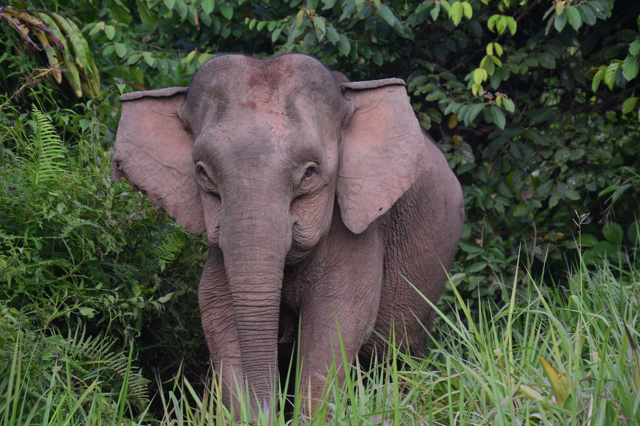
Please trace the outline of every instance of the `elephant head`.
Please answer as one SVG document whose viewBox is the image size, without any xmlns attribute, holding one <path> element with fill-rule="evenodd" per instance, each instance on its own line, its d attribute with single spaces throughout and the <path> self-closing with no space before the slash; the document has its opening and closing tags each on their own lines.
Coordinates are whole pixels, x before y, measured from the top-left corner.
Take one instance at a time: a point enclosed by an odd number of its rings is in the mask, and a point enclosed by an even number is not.
<svg viewBox="0 0 640 426">
<path fill-rule="evenodd" d="M 411 106 L 402 80 L 394 79 L 340 84 L 320 62 L 308 56 L 292 54 L 264 60 L 242 55 L 224 55 L 207 62 L 198 72 L 188 88 L 173 88 L 122 95 L 123 104 L 113 163 L 113 179 L 127 178 L 133 188 L 146 194 L 152 203 L 161 206 L 187 230 L 193 233 L 206 232 L 211 249 L 222 253 L 236 323 L 244 377 L 260 399 L 269 398 L 275 382 L 278 325 L 284 267 L 304 260 L 330 232 L 336 199 L 342 221 L 353 234 L 363 233 L 372 222 L 385 213 L 428 167 L 424 137 Z"/>
</svg>

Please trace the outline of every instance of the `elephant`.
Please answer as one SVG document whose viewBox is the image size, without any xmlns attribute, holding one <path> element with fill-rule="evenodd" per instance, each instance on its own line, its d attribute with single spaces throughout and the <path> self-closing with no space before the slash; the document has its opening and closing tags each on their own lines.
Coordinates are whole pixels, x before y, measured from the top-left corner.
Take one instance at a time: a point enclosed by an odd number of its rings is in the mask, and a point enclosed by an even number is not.
<svg viewBox="0 0 640 426">
<path fill-rule="evenodd" d="M 391 335 L 399 349 L 417 356 L 424 355 L 436 312 L 414 289 L 436 304 L 456 252 L 465 216 L 463 193 L 458 180 L 438 146 L 422 130 L 409 101 L 404 80 L 394 78 L 350 83 L 344 75 L 330 72 L 319 60 L 303 54 L 287 54 L 264 60 L 241 54 L 226 54 L 204 63 L 188 86 L 124 94 L 112 167 L 112 180 L 124 178 L 193 234 L 205 233 L 210 248 L 201 276 L 198 295 L 204 333 L 214 367 L 224 383 L 224 404 L 237 403 L 238 392 L 251 394 L 253 417 L 261 407 L 273 407 L 278 383 L 278 355 L 289 354 L 295 340 L 301 367 L 301 389 L 314 405 L 321 397 L 330 364 L 340 358 L 340 336 L 348 362 L 370 360 L 385 353 Z M 338 380 L 344 380 L 344 369 L 338 368 Z"/>
</svg>

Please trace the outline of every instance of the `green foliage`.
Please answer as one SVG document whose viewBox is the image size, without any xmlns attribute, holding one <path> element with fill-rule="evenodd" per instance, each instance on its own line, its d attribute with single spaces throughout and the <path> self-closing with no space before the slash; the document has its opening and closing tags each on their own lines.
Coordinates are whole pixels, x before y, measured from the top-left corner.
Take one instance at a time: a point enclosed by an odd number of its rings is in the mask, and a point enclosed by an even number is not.
<svg viewBox="0 0 640 426">
<path fill-rule="evenodd" d="M 92 0 L 32 5 L 61 15 L 82 30 L 104 85 L 116 84 L 121 92 L 187 85 L 192 75 L 210 58 L 226 52 L 246 52 L 262 58 L 290 52 L 310 54 L 356 81 L 390 77 L 404 77 L 419 123 L 437 141 L 463 186 L 468 214 L 460 249 L 440 306 L 451 322 L 465 306 L 474 320 L 498 311 L 511 298 L 506 288 L 526 275 L 516 267 L 519 252 L 528 272 L 550 288 L 565 282 L 569 269 L 581 260 L 591 272 L 611 262 L 611 273 L 625 280 L 629 269 L 639 267 L 633 251 L 639 239 L 640 161 L 638 101 L 640 52 L 640 3 L 621 0 L 380 1 L 346 0 Z M 163 348 L 144 352 L 144 365 L 165 368 L 185 356 L 196 375 L 206 360 L 199 356 L 206 351 L 198 319 L 196 284 L 206 252 L 206 240 L 186 233 L 127 184 L 109 181 L 110 149 L 120 110 L 114 92 L 102 91 L 104 102 L 73 106 L 60 88 L 41 78 L 31 80 L 25 97 L 12 98 L 13 109 L 3 105 L 0 167 L 0 229 L 0 294 L 5 290 L 10 306 L 38 306 L 34 312 L 49 312 L 52 305 L 65 305 L 56 321 L 82 316 L 90 331 L 131 338 L 138 336 L 142 348 Z M 14 31 L 0 25 L 0 43 L 24 54 L 0 54 L 4 93 L 10 95 L 26 84 L 18 79 L 46 62 L 46 56 L 25 55 Z M 54 163 L 61 170 L 42 181 L 36 175 L 38 130 L 47 124 L 25 108 L 35 100 L 34 93 L 41 99 L 64 149 Z M 499 410 L 496 399 L 495 411 L 470 414 L 466 419 L 486 419 L 514 413 Z M 602 419 L 611 418 L 611 403 L 595 401 L 594 409 Z M 471 368 L 457 381 L 439 381 L 462 393 Z M 542 403 L 531 414 L 559 415 L 557 411 Z M 490 389 L 485 378 L 483 395 L 502 395 L 501 383 Z M 443 371 L 464 364 L 451 358 L 438 366 Z M 560 372 L 562 363 L 548 354 L 541 355 Z M 538 386 L 535 394 L 524 387 L 523 396 L 549 395 Z M 538 373 L 525 386 L 548 380 Z M 435 384 L 427 391 L 450 395 Z M 623 345 L 619 329 L 615 345 Z"/>
<path fill-rule="evenodd" d="M 72 109 L 45 114 L 35 107 L 28 114 L 7 106 L 0 116 L 2 123 L 0 138 L 0 204 L 3 212 L 0 217 L 0 301 L 15 309 L 27 309 L 34 313 L 31 320 L 43 327 L 51 321 L 64 331 L 68 322 L 83 319 L 91 334 L 104 333 L 123 342 L 137 340 L 142 347 L 160 345 L 177 353 L 187 351 L 194 359 L 204 348 L 204 340 L 182 338 L 201 334 L 197 308 L 197 284 L 208 246 L 203 238 L 191 235 L 182 230 L 161 210 L 149 204 L 142 194 L 133 193 L 127 183 L 112 182 L 110 175 L 112 151 L 103 144 L 109 138 L 94 109 L 110 113 L 109 104 L 89 104 Z M 152 366 L 163 368 L 162 361 L 149 356 L 145 358 Z M 163 361 L 170 365 L 179 362 L 181 356 Z"/>
<path fill-rule="evenodd" d="M 19 311 L 0 304 L 0 332 L 4 338 L 0 341 L 0 416 L 4 425 L 60 424 L 64 421 L 73 424 L 102 424 L 105 419 L 116 419 L 120 406 L 130 415 L 134 412 L 145 412 L 149 404 L 147 390 L 149 381 L 142 376 L 139 369 L 131 366 L 131 353 L 127 356 L 124 352 L 114 351 L 115 339 L 100 335 L 93 337 L 86 336 L 84 327 L 79 325 L 69 331 L 66 337 L 54 330 L 32 329 L 29 321 L 33 313 Z"/>
</svg>

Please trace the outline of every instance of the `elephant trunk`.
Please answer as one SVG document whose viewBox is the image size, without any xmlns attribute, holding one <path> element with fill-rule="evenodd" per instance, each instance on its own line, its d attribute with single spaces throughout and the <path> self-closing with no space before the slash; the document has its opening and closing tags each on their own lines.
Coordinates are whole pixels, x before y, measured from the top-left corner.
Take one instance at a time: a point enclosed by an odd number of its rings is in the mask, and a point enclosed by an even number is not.
<svg viewBox="0 0 640 426">
<path fill-rule="evenodd" d="M 220 246 L 223 252 L 225 268 L 227 273 L 240 346 L 243 372 L 245 377 L 237 380 L 247 380 L 253 415 L 257 415 L 257 407 L 271 407 L 272 398 L 275 394 L 277 379 L 277 344 L 283 272 L 286 254 L 291 245 L 291 229 L 288 209 L 284 209 L 272 202 L 257 203 L 254 198 L 248 197 L 238 204 L 223 207 L 220 231 Z"/>
</svg>

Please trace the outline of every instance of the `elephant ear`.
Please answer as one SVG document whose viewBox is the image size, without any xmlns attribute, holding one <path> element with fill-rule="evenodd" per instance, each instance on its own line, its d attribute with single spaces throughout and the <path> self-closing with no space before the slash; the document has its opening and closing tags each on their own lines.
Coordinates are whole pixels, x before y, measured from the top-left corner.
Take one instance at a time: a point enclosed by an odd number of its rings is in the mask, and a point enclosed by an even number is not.
<svg viewBox="0 0 640 426">
<path fill-rule="evenodd" d="M 429 168 L 427 154 L 426 139 L 410 104 L 403 80 L 393 78 L 380 80 L 349 83 L 342 84 L 344 96 L 353 108 L 353 113 L 344 126 L 342 132 L 342 144 L 337 186 L 337 195 L 343 221 L 349 230 L 357 234 L 361 233 L 377 218 L 383 214 L 405 193 L 421 174 Z"/>
<path fill-rule="evenodd" d="M 121 96 L 122 106 L 122 113 L 117 133 L 114 157 L 112 165 L 112 180 L 119 181 L 123 176 L 129 181 L 133 189 L 144 193 L 154 205 L 161 206 L 189 232 L 199 234 L 205 231 L 203 212 L 199 191 L 193 176 L 193 165 L 192 152 L 193 138 L 178 115 L 179 110 L 184 100 L 187 88 L 168 88 L 160 90 L 136 92 Z"/>
</svg>

